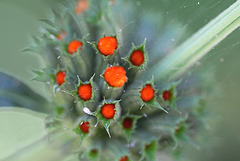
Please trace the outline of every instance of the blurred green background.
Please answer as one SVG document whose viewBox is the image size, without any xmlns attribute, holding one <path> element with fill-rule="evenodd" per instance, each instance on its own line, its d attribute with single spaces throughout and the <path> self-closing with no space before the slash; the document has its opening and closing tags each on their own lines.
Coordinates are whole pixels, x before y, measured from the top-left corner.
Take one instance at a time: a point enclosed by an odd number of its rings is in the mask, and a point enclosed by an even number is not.
<svg viewBox="0 0 240 161">
<path fill-rule="evenodd" d="M 240 111 L 240 62 L 239 64 L 240 57 L 239 53 L 240 49 L 240 29 L 238 29 L 211 51 L 200 63 L 196 68 L 195 72 L 209 70 L 209 68 L 214 67 L 214 81 L 213 88 L 216 92 L 216 95 L 209 95 L 207 105 L 213 113 L 213 122 L 209 130 L 204 133 L 208 133 L 209 137 L 203 145 L 201 150 L 195 150 L 189 147 L 186 150 L 192 161 L 200 161 L 204 160 L 213 161 L 239 161 L 240 155 L 240 127 L 239 123 L 240 119 L 239 115 Z M 51 8 L 59 1 L 55 0 L 23 0 L 19 1 L 13 0 L 0 0 L 0 71 L 7 72 L 25 82 L 41 94 L 45 95 L 45 90 L 42 84 L 31 80 L 33 73 L 31 73 L 30 68 L 41 68 L 43 64 L 37 55 L 23 53 L 20 51 L 29 45 L 31 35 L 37 35 L 39 28 L 45 25 L 37 19 L 41 18 L 46 18 L 51 12 Z M 146 0 L 144 1 L 136 1 L 137 6 L 141 5 L 142 8 L 164 13 L 162 16 L 166 21 L 178 20 L 182 25 L 182 30 L 186 31 L 190 35 L 199 29 L 225 9 L 232 4 L 235 0 L 213 0 L 209 1 L 199 0 L 173 0 L 169 1 L 165 0 Z M 157 21 L 157 17 L 154 19 Z"/>
</svg>

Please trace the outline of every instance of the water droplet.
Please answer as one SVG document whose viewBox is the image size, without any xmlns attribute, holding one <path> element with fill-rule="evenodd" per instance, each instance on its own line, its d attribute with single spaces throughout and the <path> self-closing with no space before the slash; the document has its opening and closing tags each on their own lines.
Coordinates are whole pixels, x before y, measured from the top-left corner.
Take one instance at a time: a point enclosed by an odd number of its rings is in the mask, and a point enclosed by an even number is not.
<svg viewBox="0 0 240 161">
<path fill-rule="evenodd" d="M 134 147 L 135 145 L 135 143 L 133 141 L 130 145 L 130 147 Z"/>
<path fill-rule="evenodd" d="M 61 57 L 62 56 L 58 56 L 57 59 L 60 59 Z"/>
<path fill-rule="evenodd" d="M 174 40 L 176 39 L 172 38 L 172 42 L 176 41 Z"/>
<path fill-rule="evenodd" d="M 220 58 L 219 60 L 221 63 L 224 62 L 224 58 Z"/>
<path fill-rule="evenodd" d="M 91 111 L 86 107 L 84 107 L 83 110 L 86 114 L 91 115 L 93 115 Z"/>
<path fill-rule="evenodd" d="M 200 3 L 201 2 L 196 3 L 199 5 Z"/>
<path fill-rule="evenodd" d="M 50 37 L 51 39 L 55 40 L 56 39 L 54 35 L 51 34 Z"/>
<path fill-rule="evenodd" d="M 98 123 L 99 122 L 97 122 L 94 127 L 97 127 Z"/>
<path fill-rule="evenodd" d="M 60 52 L 61 52 L 61 49 L 59 47 L 55 47 L 55 49 Z"/>
</svg>

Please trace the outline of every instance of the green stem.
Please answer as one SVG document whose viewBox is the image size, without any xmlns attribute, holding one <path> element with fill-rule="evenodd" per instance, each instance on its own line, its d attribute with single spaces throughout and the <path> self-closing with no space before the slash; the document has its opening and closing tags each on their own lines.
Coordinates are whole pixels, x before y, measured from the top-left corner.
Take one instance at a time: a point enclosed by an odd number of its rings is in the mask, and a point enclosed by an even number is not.
<svg viewBox="0 0 240 161">
<path fill-rule="evenodd" d="M 168 79 L 169 80 L 174 79 L 178 77 L 182 74 L 189 68 L 197 61 L 210 51 L 215 46 L 225 38 L 233 31 L 240 26 L 240 1 L 237 1 L 210 22 L 193 35 L 181 45 L 177 48 L 170 54 L 163 59 L 157 64 L 152 68 L 154 69 L 153 74 L 155 75 L 155 79 L 158 80 Z"/>
</svg>

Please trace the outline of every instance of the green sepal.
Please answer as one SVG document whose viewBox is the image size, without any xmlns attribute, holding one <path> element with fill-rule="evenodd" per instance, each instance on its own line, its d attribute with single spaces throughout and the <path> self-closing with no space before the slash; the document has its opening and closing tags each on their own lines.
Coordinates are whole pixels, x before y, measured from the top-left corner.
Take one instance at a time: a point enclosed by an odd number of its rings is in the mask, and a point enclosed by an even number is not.
<svg viewBox="0 0 240 161">
<path fill-rule="evenodd" d="M 53 90 L 54 96 L 58 90 L 59 91 L 62 88 L 66 87 L 67 83 L 69 80 L 69 78 L 68 73 L 66 68 L 61 68 L 58 66 L 57 65 L 57 69 L 47 68 L 41 69 L 43 70 L 38 70 L 32 69 L 32 70 L 35 74 L 36 76 L 31 80 L 35 80 L 49 84 L 52 84 L 53 86 Z M 56 77 L 57 73 L 61 71 L 66 72 L 65 78 L 65 82 L 63 84 L 59 85 L 57 84 Z"/>
<path fill-rule="evenodd" d="M 81 154 L 82 158 L 79 160 L 83 160 L 86 159 L 92 161 L 100 161 L 100 160 L 102 153 L 103 149 L 104 151 L 103 146 L 103 144 L 104 140 L 98 140 L 101 138 L 96 138 L 95 135 L 92 137 L 91 137 L 86 141 L 85 141 L 83 146 L 82 147 L 81 152 L 82 150 L 82 156 Z"/>
<path fill-rule="evenodd" d="M 57 115 L 60 116 L 64 113 L 65 109 L 64 107 L 59 106 L 55 108 L 57 109 L 55 110 Z"/>
<path fill-rule="evenodd" d="M 85 19 L 86 19 L 85 14 L 83 14 L 77 15 L 75 12 L 75 2 L 70 1 L 68 5 L 67 3 L 66 6 L 69 10 L 68 10 L 66 15 L 68 16 L 68 21 L 69 29 L 72 34 L 77 34 L 75 35 L 81 36 L 85 35 L 91 32 L 89 29 L 89 27 Z"/>
<path fill-rule="evenodd" d="M 178 147 L 179 145 L 180 147 L 180 141 L 186 142 L 187 143 L 197 149 L 201 148 L 196 144 L 195 144 L 187 133 L 189 129 L 189 128 L 186 122 L 188 118 L 188 117 L 186 114 L 185 116 L 181 118 L 178 120 L 177 120 L 175 128 L 172 129 L 171 132 L 172 137 L 175 143 L 174 149 Z"/>
<path fill-rule="evenodd" d="M 154 82 L 154 78 L 152 75 L 152 79 L 148 81 L 147 81 L 143 84 L 139 90 L 139 94 L 140 92 L 145 85 L 150 84 L 152 87 L 155 93 L 155 94 L 152 100 L 148 101 L 147 102 L 142 100 L 143 99 L 139 99 L 141 100 L 141 107 L 139 108 L 143 108 L 145 106 L 149 108 L 150 107 L 154 107 L 159 109 L 167 113 L 169 112 L 165 110 L 158 102 L 156 98 L 157 97 L 156 94 L 158 90 L 155 89 Z"/>
<path fill-rule="evenodd" d="M 132 42 L 132 48 L 129 53 L 127 57 L 121 58 L 124 60 L 128 62 L 129 66 L 129 68 L 127 69 L 129 69 L 133 68 L 138 70 L 141 71 L 145 71 L 146 65 L 147 65 L 148 57 L 147 51 L 145 50 L 146 42 L 146 38 L 143 43 L 139 46 L 136 47 Z M 144 55 L 144 59 L 143 63 L 139 66 L 136 66 L 131 63 L 130 58 L 131 54 L 135 51 L 138 50 L 142 51 Z"/>
<path fill-rule="evenodd" d="M 56 82 L 55 76 L 54 74 L 54 70 L 53 72 L 52 68 L 45 68 L 41 70 L 32 69 L 32 73 L 33 71 L 35 75 L 33 79 L 32 80 L 40 81 L 46 83 L 55 84 Z"/>
<path fill-rule="evenodd" d="M 178 100 L 177 95 L 177 89 L 176 89 L 179 84 L 180 84 L 181 80 L 180 80 L 176 82 L 173 82 L 164 87 L 161 91 L 161 92 L 160 96 L 159 94 L 160 102 L 164 104 L 164 106 L 169 106 L 174 109 L 178 111 L 179 112 L 176 106 L 176 101 Z M 163 92 L 165 91 L 169 91 L 171 92 L 171 96 L 170 100 L 165 101 L 163 98 Z"/>
<path fill-rule="evenodd" d="M 150 161 L 156 161 L 156 153 L 158 149 L 158 140 L 153 140 L 143 146 L 143 154 L 141 159 L 139 160 Z"/>
<path fill-rule="evenodd" d="M 51 27 L 57 31 L 61 31 L 65 26 L 65 23 L 64 25 L 67 16 L 66 15 L 66 9 L 62 7 L 57 10 L 61 10 L 62 11 L 57 11 L 56 9 L 52 7 L 51 9 L 53 14 L 53 18 L 52 20 L 48 19 L 37 19 L 47 24 Z M 59 5 L 58 7 L 60 7 Z"/>
<path fill-rule="evenodd" d="M 129 115 L 129 113 L 123 117 L 120 122 L 122 128 L 125 134 L 128 141 L 128 142 L 130 141 L 130 137 L 131 135 L 134 131 L 137 125 L 137 121 L 140 117 L 141 119 L 141 116 L 133 115 Z M 132 126 L 129 128 L 128 129 L 124 128 L 123 123 L 126 118 L 128 118 L 132 119 Z"/>
<path fill-rule="evenodd" d="M 77 124 L 73 130 L 76 134 L 81 136 L 81 141 L 83 142 L 85 138 L 89 136 L 90 134 L 91 136 L 91 130 L 92 132 L 94 127 L 94 123 L 93 119 L 87 116 L 88 117 L 83 116 L 81 117 L 80 117 L 76 123 Z M 80 126 L 82 122 L 89 122 L 89 128 L 90 126 L 89 131 L 88 133 L 83 132 L 80 128 Z"/>
<path fill-rule="evenodd" d="M 120 115 L 121 111 L 119 110 L 121 109 L 120 104 L 119 105 L 120 100 L 106 100 L 104 99 L 100 105 L 99 107 L 98 105 L 98 110 L 94 112 L 93 111 L 93 115 L 97 117 L 97 125 L 101 120 L 103 124 L 103 125 L 107 132 L 110 138 L 111 138 L 110 132 L 109 129 L 110 125 L 112 121 L 116 121 Z M 115 114 L 113 119 L 108 119 L 104 117 L 101 113 L 101 109 L 104 104 L 114 104 L 115 106 Z"/>
<path fill-rule="evenodd" d="M 88 158 L 92 161 L 98 161 L 100 156 L 100 150 L 98 149 L 92 149 L 90 150 L 89 150 L 88 154 Z"/>
<path fill-rule="evenodd" d="M 197 119 L 200 123 L 201 124 L 203 125 L 205 129 L 209 129 L 209 127 L 210 129 L 209 124 L 207 120 L 216 116 L 211 116 L 213 115 L 209 112 L 207 112 L 206 107 L 206 103 L 204 99 L 205 98 L 201 98 L 201 100 L 200 98 L 197 105 L 192 107 L 191 112 L 192 113 L 194 118 L 196 118 L 196 121 Z"/>
<path fill-rule="evenodd" d="M 96 84 L 93 80 L 95 76 L 95 74 L 89 79 L 91 80 L 83 82 L 79 77 L 79 76 L 77 77 L 78 81 L 78 83 L 75 87 L 75 90 L 73 91 L 71 91 L 71 93 L 76 99 L 77 100 L 81 102 L 83 106 L 86 106 L 87 103 L 92 102 L 96 102 L 98 99 L 98 93 L 97 93 L 99 89 L 98 88 Z M 80 96 L 78 94 L 78 90 L 81 85 L 85 85 L 83 84 L 90 84 L 92 88 L 92 95 L 91 99 L 86 101 L 80 98 Z"/>
<path fill-rule="evenodd" d="M 55 27 L 55 23 L 52 21 L 48 19 L 38 19 L 38 20 L 43 22 L 51 26 L 51 27 Z"/>
</svg>

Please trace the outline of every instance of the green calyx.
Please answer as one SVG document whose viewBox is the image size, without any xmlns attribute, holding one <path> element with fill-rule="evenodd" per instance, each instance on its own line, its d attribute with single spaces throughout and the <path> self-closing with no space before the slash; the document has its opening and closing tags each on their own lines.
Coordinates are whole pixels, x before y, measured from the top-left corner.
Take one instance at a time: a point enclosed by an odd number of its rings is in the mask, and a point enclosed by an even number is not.
<svg viewBox="0 0 240 161">
<path fill-rule="evenodd" d="M 137 125 L 137 121 L 140 117 L 141 119 L 141 116 L 133 115 L 126 114 L 121 120 L 120 123 L 123 130 L 126 136 L 126 137 L 128 140 L 129 142 L 132 133 L 133 133 Z"/>
<path fill-rule="evenodd" d="M 139 46 L 134 46 L 136 45 L 132 44 L 132 47 L 127 57 L 121 58 L 124 60 L 128 62 L 129 66 L 128 70 L 129 69 L 135 69 L 139 71 L 145 71 L 146 65 L 147 67 L 148 56 L 147 52 L 145 48 L 146 44 L 146 38 L 143 43 Z M 141 53 L 143 57 L 143 62 L 139 63 L 138 65 L 134 65 L 132 61 L 131 62 L 131 57 L 135 51 L 140 51 Z M 141 59 L 141 57 L 140 57 L 141 55 L 137 55 L 135 58 L 136 60 L 134 61 Z"/>
<path fill-rule="evenodd" d="M 110 132 L 109 129 L 110 125 L 112 121 L 117 121 L 117 120 L 119 117 L 121 112 L 121 108 L 119 102 L 121 101 L 106 100 L 104 99 L 102 103 L 98 106 L 98 110 L 94 112 L 93 111 L 93 115 L 97 117 L 97 124 L 101 121 L 109 136 L 111 138 Z M 107 106 L 107 107 L 104 105 L 110 105 L 109 107 Z M 105 110 L 102 108 L 106 107 L 106 109 Z"/>
<path fill-rule="evenodd" d="M 148 81 L 145 82 L 139 89 L 140 89 L 139 92 L 140 93 L 146 85 L 150 85 L 154 91 L 154 95 L 152 99 L 149 101 L 144 101 L 143 99 L 139 99 L 141 100 L 141 104 L 140 109 L 144 107 L 145 106 L 149 108 L 154 107 L 159 109 L 167 113 L 169 113 L 157 102 L 157 98 L 155 97 L 157 97 L 156 93 L 159 91 L 155 90 L 154 85 L 154 77 L 152 77 L 152 79 Z"/>
</svg>

